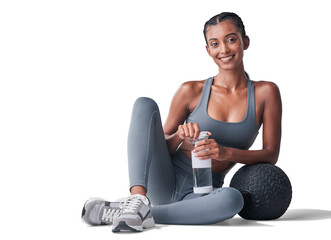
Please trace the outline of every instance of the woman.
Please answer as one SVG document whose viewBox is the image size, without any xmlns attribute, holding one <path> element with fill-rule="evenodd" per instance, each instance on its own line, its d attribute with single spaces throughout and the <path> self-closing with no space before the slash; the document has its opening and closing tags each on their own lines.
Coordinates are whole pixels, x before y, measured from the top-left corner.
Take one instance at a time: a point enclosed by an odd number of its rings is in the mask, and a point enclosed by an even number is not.
<svg viewBox="0 0 331 240">
<path fill-rule="evenodd" d="M 249 47 L 250 41 L 240 17 L 233 13 L 225 12 L 215 16 L 205 23 L 204 30 L 207 52 L 217 65 L 220 72 L 215 76 L 202 81 L 192 81 L 182 84 L 174 96 L 170 108 L 169 114 L 163 129 L 157 104 L 150 98 L 138 98 L 134 105 L 128 139 L 128 152 L 130 187 L 131 196 L 121 202 L 110 202 L 99 199 L 90 199 L 85 203 L 82 216 L 83 220 L 92 225 L 113 224 L 113 232 L 124 230 L 140 231 L 144 228 L 154 227 L 154 222 L 164 224 L 213 224 L 230 218 L 237 214 L 243 207 L 243 198 L 238 190 L 231 188 L 222 188 L 224 178 L 226 174 L 236 163 L 253 164 L 264 162 L 275 164 L 278 158 L 281 136 L 281 120 L 282 110 L 280 92 L 274 83 L 262 81 L 256 82 L 250 80 L 244 69 L 243 58 L 244 51 Z M 193 193 L 191 154 L 192 150 L 200 160 L 212 158 L 213 183 L 214 191 L 205 195 Z M 248 150 L 253 143 L 263 123 L 263 146 L 261 150 Z M 189 140 L 193 140 L 197 138 L 202 130 L 209 132 L 210 138 L 192 146 Z"/>
</svg>

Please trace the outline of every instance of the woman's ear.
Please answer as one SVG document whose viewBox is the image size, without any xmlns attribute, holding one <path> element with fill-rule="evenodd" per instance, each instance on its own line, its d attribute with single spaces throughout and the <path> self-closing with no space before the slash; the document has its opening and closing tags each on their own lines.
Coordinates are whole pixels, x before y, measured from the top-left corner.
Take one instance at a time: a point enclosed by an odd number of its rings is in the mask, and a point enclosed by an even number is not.
<svg viewBox="0 0 331 240">
<path fill-rule="evenodd" d="M 208 54 L 209 54 L 210 57 L 211 55 L 210 50 L 208 45 L 206 45 L 206 49 Z"/>
<path fill-rule="evenodd" d="M 245 36 L 243 41 L 244 45 L 244 50 L 247 50 L 250 44 L 250 40 L 248 36 Z"/>
</svg>

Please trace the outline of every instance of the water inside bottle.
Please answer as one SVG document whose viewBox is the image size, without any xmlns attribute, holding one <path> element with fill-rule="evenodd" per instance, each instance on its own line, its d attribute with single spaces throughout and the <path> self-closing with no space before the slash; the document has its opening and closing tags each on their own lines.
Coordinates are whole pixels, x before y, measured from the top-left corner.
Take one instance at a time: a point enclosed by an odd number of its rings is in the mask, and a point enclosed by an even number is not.
<svg viewBox="0 0 331 240">
<path fill-rule="evenodd" d="M 212 171 L 210 167 L 208 168 L 193 168 L 194 186 L 195 188 L 206 187 L 211 187 L 212 185 L 212 179 L 211 174 L 212 176 Z"/>
</svg>

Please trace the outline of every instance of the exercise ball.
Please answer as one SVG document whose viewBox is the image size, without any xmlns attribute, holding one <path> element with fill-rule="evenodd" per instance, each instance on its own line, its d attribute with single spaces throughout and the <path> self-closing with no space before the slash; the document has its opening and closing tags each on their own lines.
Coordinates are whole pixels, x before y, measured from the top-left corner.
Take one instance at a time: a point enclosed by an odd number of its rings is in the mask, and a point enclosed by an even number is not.
<svg viewBox="0 0 331 240">
<path fill-rule="evenodd" d="M 279 218 L 285 213 L 292 199 L 292 187 L 289 179 L 283 170 L 273 164 L 261 163 L 262 164 L 246 165 L 240 168 L 234 175 L 230 183 L 230 187 L 236 188 L 242 193 L 244 200 L 244 206 L 239 215 L 243 218 L 251 220 L 270 220 Z"/>
</svg>

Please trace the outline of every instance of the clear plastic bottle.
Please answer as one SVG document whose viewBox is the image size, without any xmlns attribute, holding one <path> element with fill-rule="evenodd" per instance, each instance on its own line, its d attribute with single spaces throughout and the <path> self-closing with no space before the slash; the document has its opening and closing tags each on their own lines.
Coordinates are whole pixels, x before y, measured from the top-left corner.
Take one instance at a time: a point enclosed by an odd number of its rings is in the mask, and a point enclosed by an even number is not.
<svg viewBox="0 0 331 240">
<path fill-rule="evenodd" d="M 192 157 L 193 179 L 193 187 L 194 193 L 198 194 L 207 193 L 211 192 L 213 190 L 212 183 L 211 159 L 201 160 L 199 158 L 195 157 L 193 151 L 192 152 Z M 201 131 L 199 136 L 197 140 L 191 141 L 193 145 L 198 142 L 209 138 L 208 137 L 207 131 Z"/>
</svg>

